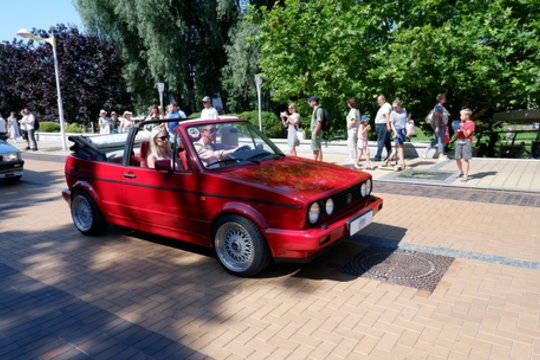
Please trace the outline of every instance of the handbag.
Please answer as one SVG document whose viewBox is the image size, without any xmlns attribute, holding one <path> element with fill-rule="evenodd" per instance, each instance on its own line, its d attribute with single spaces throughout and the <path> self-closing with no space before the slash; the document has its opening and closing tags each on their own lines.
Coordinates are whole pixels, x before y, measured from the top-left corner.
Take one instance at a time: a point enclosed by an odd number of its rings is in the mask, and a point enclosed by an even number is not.
<svg viewBox="0 0 540 360">
<path fill-rule="evenodd" d="M 299 129 L 296 131 L 296 135 L 299 142 L 300 140 L 300 142 L 305 140 L 305 131 L 303 129 Z"/>
<path fill-rule="evenodd" d="M 414 120 L 409 120 L 406 125 L 406 136 L 408 137 L 412 137 L 417 135 L 416 128 L 414 122 Z"/>
</svg>

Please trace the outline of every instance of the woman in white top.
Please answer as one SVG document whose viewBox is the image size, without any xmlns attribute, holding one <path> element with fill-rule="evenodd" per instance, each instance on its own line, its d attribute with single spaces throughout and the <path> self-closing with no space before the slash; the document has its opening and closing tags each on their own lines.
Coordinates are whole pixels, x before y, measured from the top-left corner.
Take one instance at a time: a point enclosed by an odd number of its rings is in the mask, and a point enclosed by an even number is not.
<svg viewBox="0 0 540 360">
<path fill-rule="evenodd" d="M 355 98 L 348 98 L 347 105 L 350 110 L 346 118 L 347 138 L 347 148 L 349 156 L 349 160 L 356 164 L 357 156 L 358 129 L 360 124 L 360 112 L 357 108 L 357 102 Z"/>
<path fill-rule="evenodd" d="M 16 142 L 19 137 L 20 137 L 20 133 L 17 119 L 15 115 L 15 112 L 11 112 L 10 115 L 7 120 L 8 128 L 10 136 L 10 138 Z"/>
<path fill-rule="evenodd" d="M 98 121 L 98 125 L 100 130 L 100 134 L 110 134 L 111 132 L 111 122 L 110 118 L 106 117 L 107 113 L 105 110 L 100 110 L 100 115 Z"/>
<path fill-rule="evenodd" d="M 300 142 L 298 138 L 297 133 L 299 129 L 299 125 L 301 120 L 300 114 L 298 114 L 296 104 L 291 103 L 288 108 L 290 115 L 286 112 L 282 112 L 280 117 L 284 127 L 286 127 L 288 132 L 287 141 L 289 147 L 290 155 L 297 156 L 296 146 L 300 146 Z"/>
<path fill-rule="evenodd" d="M 390 115 L 390 122 L 396 146 L 394 150 L 386 160 L 386 166 L 390 165 L 390 162 L 397 154 L 399 159 L 399 164 L 396 170 L 400 171 L 401 170 L 406 168 L 404 160 L 404 145 L 406 138 L 406 126 L 408 121 L 408 117 L 407 110 L 401 107 L 400 100 L 396 98 L 392 104 L 393 109 Z"/>
<path fill-rule="evenodd" d="M 146 160 L 147 160 L 147 166 L 150 168 L 155 168 L 155 162 L 158 160 L 172 160 L 172 153 L 171 146 L 169 140 L 169 134 L 165 126 L 161 125 L 152 130 L 150 136 L 149 145 L 149 149 Z"/>
<path fill-rule="evenodd" d="M 123 133 L 128 132 L 129 128 L 131 128 L 135 126 L 134 122 L 131 117 L 132 116 L 132 112 L 126 110 L 123 114 L 123 117 L 120 124 L 120 132 Z"/>
</svg>

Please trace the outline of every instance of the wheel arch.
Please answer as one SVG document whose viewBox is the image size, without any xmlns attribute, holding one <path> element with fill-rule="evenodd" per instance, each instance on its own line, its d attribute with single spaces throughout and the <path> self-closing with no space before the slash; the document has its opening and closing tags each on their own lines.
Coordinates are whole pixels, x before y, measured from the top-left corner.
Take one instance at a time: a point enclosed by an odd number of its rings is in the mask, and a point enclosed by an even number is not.
<svg viewBox="0 0 540 360">
<path fill-rule="evenodd" d="M 101 205 L 101 198 L 97 192 L 91 184 L 86 181 L 78 180 L 73 185 L 70 190 L 71 201 L 75 194 L 80 191 L 83 191 L 89 194 L 102 214 L 106 221 L 108 220 L 106 215 L 103 211 Z"/>
<path fill-rule="evenodd" d="M 272 250 L 264 234 L 264 229 L 268 228 L 268 225 L 263 215 L 250 205 L 243 203 L 235 202 L 231 202 L 226 204 L 218 215 L 214 217 L 210 225 L 209 234 L 210 244 L 211 248 L 214 248 L 214 237 L 216 229 L 216 224 L 223 218 L 229 215 L 239 215 L 244 217 L 253 222 L 259 229 L 267 245 L 272 253 Z"/>
</svg>

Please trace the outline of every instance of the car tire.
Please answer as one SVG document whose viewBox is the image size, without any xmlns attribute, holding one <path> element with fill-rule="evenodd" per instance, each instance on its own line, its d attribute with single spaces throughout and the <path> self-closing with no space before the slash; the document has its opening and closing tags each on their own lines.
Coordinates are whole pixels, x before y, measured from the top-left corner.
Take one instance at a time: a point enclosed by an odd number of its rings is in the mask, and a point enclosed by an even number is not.
<svg viewBox="0 0 540 360">
<path fill-rule="evenodd" d="M 73 194 L 71 202 L 71 213 L 74 225 L 79 231 L 85 235 L 97 235 L 103 232 L 108 226 L 98 206 L 89 194 L 84 191 L 78 191 Z"/>
<path fill-rule="evenodd" d="M 214 248 L 218 259 L 222 266 L 229 272 L 235 275 L 247 277 L 256 275 L 267 267 L 271 259 L 270 252 L 267 244 L 258 227 L 250 220 L 242 216 L 236 215 L 226 215 L 216 223 L 213 234 Z"/>
</svg>

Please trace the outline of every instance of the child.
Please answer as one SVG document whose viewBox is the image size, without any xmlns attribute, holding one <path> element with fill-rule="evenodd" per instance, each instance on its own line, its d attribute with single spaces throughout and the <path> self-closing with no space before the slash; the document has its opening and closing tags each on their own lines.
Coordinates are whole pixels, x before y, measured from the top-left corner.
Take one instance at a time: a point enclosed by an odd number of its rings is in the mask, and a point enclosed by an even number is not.
<svg viewBox="0 0 540 360">
<path fill-rule="evenodd" d="M 369 120 L 369 115 L 362 115 L 360 125 L 358 131 L 358 144 L 359 152 L 358 156 L 354 165 L 355 168 L 359 169 L 361 168 L 359 163 L 365 151 L 366 157 L 366 162 L 367 166 L 364 168 L 370 170 L 372 169 L 370 161 L 370 153 L 368 143 L 368 133 L 370 129 Z"/>
<path fill-rule="evenodd" d="M 468 180 L 468 177 L 470 165 L 469 163 L 472 158 L 472 137 L 475 130 L 475 124 L 471 119 L 472 111 L 469 109 L 464 109 L 460 111 L 461 123 L 459 129 L 456 130 L 457 140 L 456 139 L 455 157 L 458 169 L 458 178 L 464 182 Z"/>
</svg>

